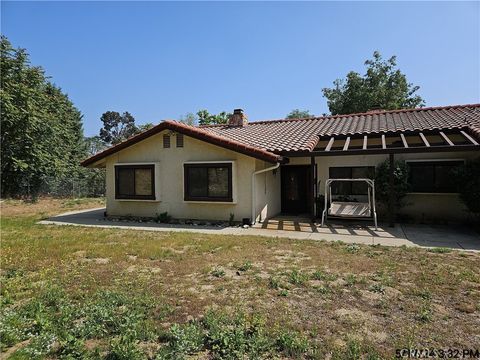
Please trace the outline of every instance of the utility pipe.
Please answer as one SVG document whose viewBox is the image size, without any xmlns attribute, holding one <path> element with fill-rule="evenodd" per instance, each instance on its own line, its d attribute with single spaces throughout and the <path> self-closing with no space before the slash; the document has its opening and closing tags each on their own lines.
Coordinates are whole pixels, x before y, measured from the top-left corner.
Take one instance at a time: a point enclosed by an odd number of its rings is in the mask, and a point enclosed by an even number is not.
<svg viewBox="0 0 480 360">
<path fill-rule="evenodd" d="M 256 198 L 255 194 L 256 190 L 255 185 L 255 176 L 262 173 L 274 170 L 279 168 L 280 164 L 281 163 L 277 163 L 277 164 L 271 167 L 256 171 L 252 173 L 252 214 L 252 219 L 251 224 L 254 225 L 256 221 L 255 211 L 256 205 Z"/>
</svg>

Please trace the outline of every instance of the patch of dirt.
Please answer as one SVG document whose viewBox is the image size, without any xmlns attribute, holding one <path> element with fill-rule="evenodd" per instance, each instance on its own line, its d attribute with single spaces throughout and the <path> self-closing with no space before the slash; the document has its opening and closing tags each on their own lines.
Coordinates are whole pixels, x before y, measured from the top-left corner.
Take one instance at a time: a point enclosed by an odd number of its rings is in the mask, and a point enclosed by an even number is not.
<svg viewBox="0 0 480 360">
<path fill-rule="evenodd" d="M 360 290 L 360 295 L 361 293 L 362 298 L 368 301 L 378 301 L 382 299 L 382 295 L 378 293 L 373 292 L 368 290 Z"/>
<path fill-rule="evenodd" d="M 372 322 L 376 319 L 375 318 L 372 314 L 367 313 L 355 308 L 345 309 L 347 308 L 342 308 L 334 311 L 335 315 L 339 317 L 340 319 L 349 320 L 355 322 L 365 323 L 368 322 Z"/>
<path fill-rule="evenodd" d="M 0 353 L 0 359 L 8 359 L 12 354 L 26 346 L 30 343 L 31 339 L 27 339 L 27 340 L 21 342 L 14 345 L 8 349 L 4 352 Z"/>
<path fill-rule="evenodd" d="M 81 251 L 77 251 L 73 253 L 73 256 L 77 258 L 85 258 L 87 253 L 85 250 L 79 250 Z"/>
</svg>

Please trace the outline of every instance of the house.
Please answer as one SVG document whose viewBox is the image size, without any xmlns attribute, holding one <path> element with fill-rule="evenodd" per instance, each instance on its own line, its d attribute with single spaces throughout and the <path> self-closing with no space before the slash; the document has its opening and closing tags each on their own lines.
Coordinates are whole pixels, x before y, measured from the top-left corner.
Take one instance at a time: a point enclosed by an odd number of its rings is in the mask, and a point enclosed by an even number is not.
<svg viewBox="0 0 480 360">
<path fill-rule="evenodd" d="M 242 110 L 236 108 L 228 124 L 195 127 L 174 121 L 164 121 L 152 128 L 103 151 L 83 161 L 82 166 L 106 168 L 107 214 L 114 216 L 130 215 L 152 217 L 165 212 L 176 218 L 215 220 L 227 220 L 233 213 L 236 220 L 248 219 L 258 222 L 279 214 L 315 214 L 315 198 L 323 193 L 327 178 L 359 178 L 372 177 L 376 166 L 387 159 L 406 161 L 410 166 L 411 191 L 407 196 L 403 213 L 425 220 L 441 218 L 460 221 L 467 215 L 449 176 L 450 169 L 465 161 L 480 156 L 480 104 L 388 111 L 378 110 L 360 114 L 249 122 Z M 346 183 L 335 187 L 335 195 L 365 196 L 363 184 Z"/>
</svg>

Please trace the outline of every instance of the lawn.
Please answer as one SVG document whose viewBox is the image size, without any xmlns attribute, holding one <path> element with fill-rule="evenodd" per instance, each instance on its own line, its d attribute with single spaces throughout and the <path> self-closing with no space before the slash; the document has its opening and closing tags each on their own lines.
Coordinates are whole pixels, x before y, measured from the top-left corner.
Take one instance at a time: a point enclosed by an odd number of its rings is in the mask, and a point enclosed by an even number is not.
<svg viewBox="0 0 480 360">
<path fill-rule="evenodd" d="M 445 250 L 435 252 L 413 248 L 393 248 L 277 238 L 224 236 L 187 233 L 168 233 L 36 225 L 37 221 L 57 213 L 102 205 L 101 200 L 90 199 L 74 200 L 42 199 L 35 204 L 13 201 L 2 201 L 1 238 L 1 314 L 0 337 L 4 357 L 14 359 L 46 358 L 171 359 L 250 359 L 273 358 L 392 359 L 399 348 L 478 348 L 480 341 L 480 254 Z"/>
</svg>

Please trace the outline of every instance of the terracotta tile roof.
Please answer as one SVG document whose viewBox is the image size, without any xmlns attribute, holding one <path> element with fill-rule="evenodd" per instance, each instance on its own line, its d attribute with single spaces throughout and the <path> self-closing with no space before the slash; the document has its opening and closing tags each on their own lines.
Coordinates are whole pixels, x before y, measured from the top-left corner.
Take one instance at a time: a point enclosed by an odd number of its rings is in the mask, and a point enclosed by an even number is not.
<svg viewBox="0 0 480 360">
<path fill-rule="evenodd" d="M 203 126 L 201 128 L 211 133 L 225 137 L 259 148 L 272 152 L 289 151 L 309 151 L 313 150 L 320 136 L 356 135 L 405 132 L 410 131 L 424 131 L 454 129 L 467 129 L 476 136 L 480 137 L 480 103 L 470 105 L 462 105 L 388 111 L 379 111 L 357 114 L 330 116 L 301 119 L 292 119 L 251 122 L 242 127 L 233 127 L 226 125 Z"/>
<path fill-rule="evenodd" d="M 284 161 L 282 156 L 267 151 L 263 149 L 257 148 L 230 138 L 224 137 L 220 135 L 208 132 L 201 128 L 196 127 L 184 124 L 179 122 L 167 120 L 152 128 L 134 136 L 120 143 L 90 157 L 81 162 L 81 166 L 88 166 L 93 164 L 104 158 L 130 146 L 143 140 L 166 129 L 178 132 L 191 137 L 216 145 L 266 161 L 275 163 Z"/>
<path fill-rule="evenodd" d="M 387 111 L 378 111 L 365 113 L 297 119 L 288 119 L 250 122 L 244 126 L 234 127 L 227 125 L 216 125 L 195 127 L 174 121 L 165 121 L 154 127 L 144 132 L 132 137 L 85 160 L 80 164 L 87 166 L 159 132 L 168 129 L 235 151 L 269 162 L 281 162 L 286 160 L 276 153 L 283 152 L 292 152 L 313 151 L 320 137 L 411 132 L 457 129 L 464 129 L 480 141 L 480 104 L 472 104 Z"/>
</svg>

